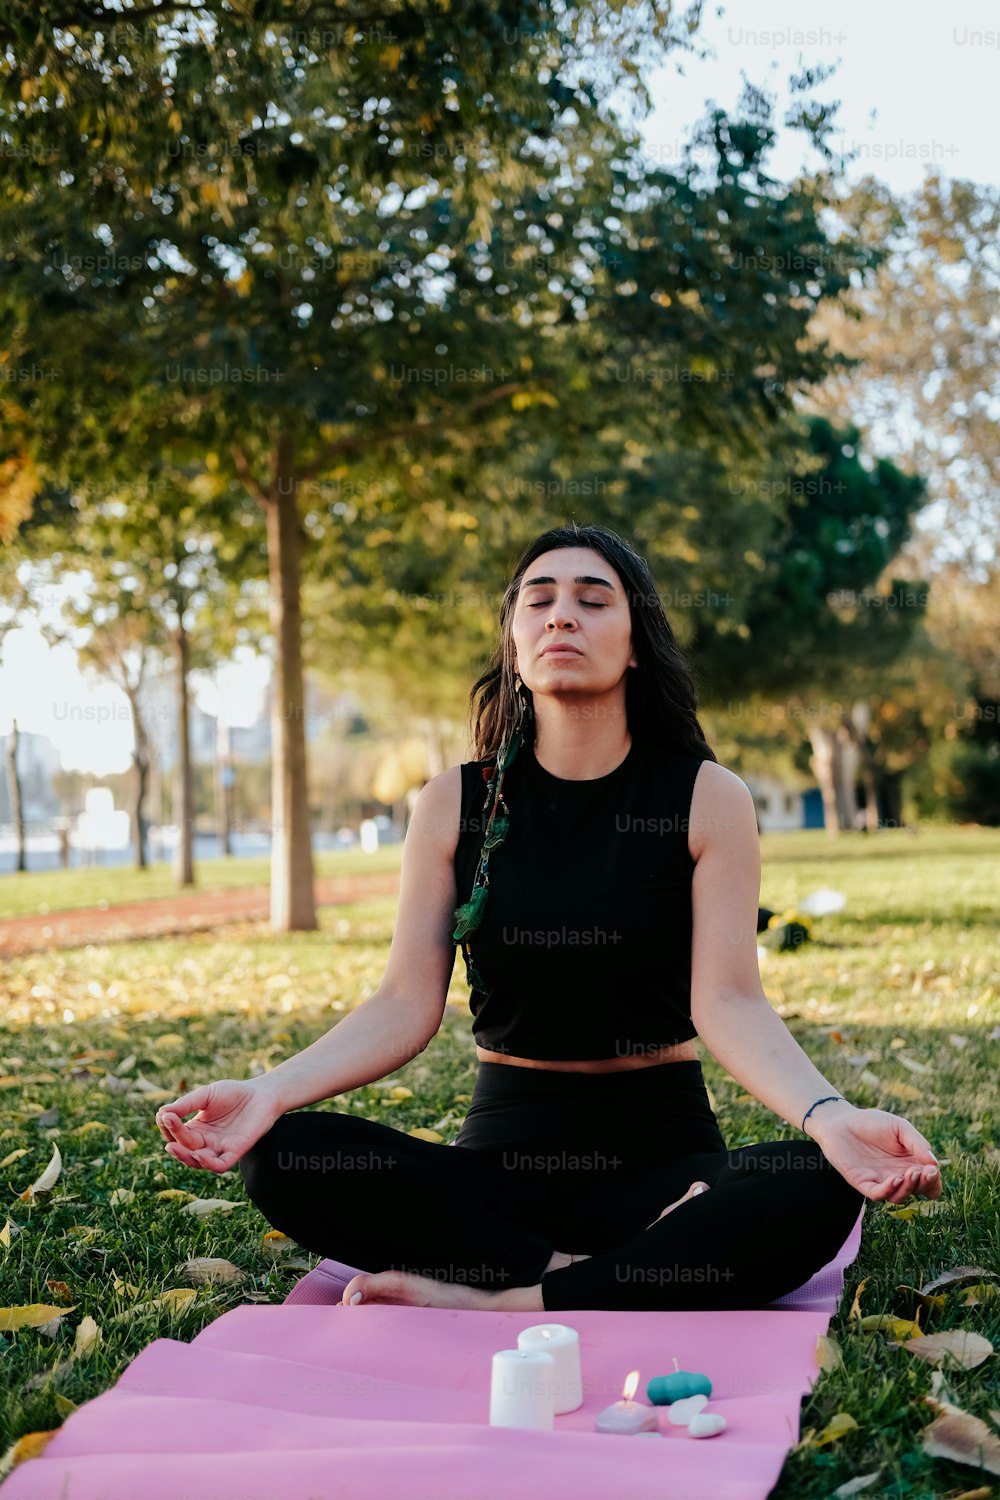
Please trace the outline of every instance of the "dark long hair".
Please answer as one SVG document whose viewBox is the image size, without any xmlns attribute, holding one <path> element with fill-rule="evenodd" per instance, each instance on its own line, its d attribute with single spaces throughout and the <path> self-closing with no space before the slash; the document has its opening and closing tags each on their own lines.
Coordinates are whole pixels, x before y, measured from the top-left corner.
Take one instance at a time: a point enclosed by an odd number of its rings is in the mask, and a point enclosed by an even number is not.
<svg viewBox="0 0 1000 1500">
<path fill-rule="evenodd" d="M 628 672 L 626 682 L 626 718 L 629 731 L 671 752 L 717 761 L 704 735 L 696 710 L 696 689 L 693 673 L 666 617 L 650 570 L 644 559 L 618 534 L 602 526 L 571 523 L 542 533 L 526 547 L 515 568 L 500 606 L 498 643 L 490 661 L 470 690 L 473 759 L 493 759 L 518 721 L 512 630 L 512 618 L 522 579 L 537 557 L 555 548 L 588 547 L 598 552 L 618 574 L 628 599 L 637 668 Z M 522 722 L 523 743 L 533 743 L 536 727 L 530 690 L 523 684 L 520 693 L 527 706 Z"/>
<path fill-rule="evenodd" d="M 617 572 L 628 598 L 636 666 L 626 678 L 626 719 L 629 732 L 669 752 L 717 761 L 697 718 L 694 676 L 667 620 L 647 564 L 620 535 L 602 526 L 571 524 L 546 531 L 529 544 L 521 556 L 501 602 L 498 641 L 493 657 L 470 691 L 474 759 L 493 763 L 482 768 L 487 790 L 483 812 L 489 810 L 474 883 L 468 900 L 453 911 L 456 925 L 452 940 L 462 945 L 470 989 L 484 991 L 488 988 L 475 968 L 469 939 L 481 926 L 489 889 L 489 861 L 492 850 L 504 842 L 509 825 L 509 810 L 503 797 L 504 771 L 521 746 L 534 743 L 536 726 L 530 691 L 524 683 L 517 692 L 511 621 L 522 578 L 537 556 L 555 548 L 591 547 Z"/>
</svg>

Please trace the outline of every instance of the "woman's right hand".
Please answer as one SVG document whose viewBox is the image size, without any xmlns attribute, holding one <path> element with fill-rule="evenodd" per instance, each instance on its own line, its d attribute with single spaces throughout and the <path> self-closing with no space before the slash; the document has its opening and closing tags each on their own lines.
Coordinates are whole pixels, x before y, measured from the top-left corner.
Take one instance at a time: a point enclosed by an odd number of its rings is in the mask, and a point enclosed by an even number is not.
<svg viewBox="0 0 1000 1500">
<path fill-rule="evenodd" d="M 221 1080 L 197 1088 L 169 1103 L 160 1106 L 156 1113 L 156 1123 L 167 1144 L 165 1149 L 178 1162 L 220 1173 L 225 1172 L 267 1132 L 283 1112 L 272 1091 L 268 1090 L 264 1077 L 240 1081 Z M 199 1112 L 193 1120 L 185 1123 L 180 1116 L 193 1111 Z"/>
</svg>

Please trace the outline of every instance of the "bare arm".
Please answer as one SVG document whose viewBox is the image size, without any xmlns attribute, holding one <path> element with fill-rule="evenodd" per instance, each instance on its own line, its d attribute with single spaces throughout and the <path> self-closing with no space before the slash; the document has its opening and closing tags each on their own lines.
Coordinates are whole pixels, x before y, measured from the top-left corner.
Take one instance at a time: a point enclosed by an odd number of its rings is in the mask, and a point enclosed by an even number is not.
<svg viewBox="0 0 1000 1500">
<path fill-rule="evenodd" d="M 404 843 L 397 917 L 386 970 L 376 992 L 337 1023 L 318 1040 L 255 1081 L 284 1113 L 369 1083 L 398 1069 L 426 1048 L 441 1025 L 455 957 L 453 912 L 457 901 L 453 856 L 460 820 L 461 772 L 457 765 L 439 774 L 422 788 L 416 800 Z"/>
<path fill-rule="evenodd" d="M 797 1129 L 813 1101 L 840 1092 L 811 1062 L 764 994 L 757 960 L 757 923 L 761 866 L 759 841 L 752 795 L 744 782 L 731 771 L 710 761 L 699 769 L 691 804 L 689 846 L 696 863 L 692 881 L 693 924 L 691 1010 L 693 1023 L 712 1055 L 749 1092 Z M 828 1122 L 856 1108 L 846 1101 L 822 1103 L 807 1120 L 804 1132 L 819 1141 Z"/>
</svg>

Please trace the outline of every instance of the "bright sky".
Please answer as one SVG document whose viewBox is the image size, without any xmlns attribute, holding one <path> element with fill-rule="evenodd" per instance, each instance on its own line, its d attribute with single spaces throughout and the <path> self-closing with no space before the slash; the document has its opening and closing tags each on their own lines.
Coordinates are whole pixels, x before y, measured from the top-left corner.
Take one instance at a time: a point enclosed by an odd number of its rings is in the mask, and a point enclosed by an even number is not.
<svg viewBox="0 0 1000 1500">
<path fill-rule="evenodd" d="M 651 153 L 665 166 L 679 159 L 681 145 L 709 99 L 728 110 L 736 105 L 744 78 L 777 98 L 776 119 L 780 123 L 788 96 L 785 79 L 805 66 L 837 64 L 834 74 L 814 92 L 821 101 L 842 101 L 836 116 L 841 130 L 834 143 L 839 151 L 860 150 L 846 174 L 853 180 L 870 171 L 899 193 L 918 187 L 928 167 L 986 185 L 997 183 L 998 169 L 995 141 L 995 97 L 1000 71 L 1000 11 L 992 0 L 957 0 L 945 6 L 916 6 L 895 0 L 836 0 L 834 6 L 806 0 L 770 0 L 765 4 L 706 5 L 698 38 L 714 55 L 705 60 L 684 59 L 684 77 L 679 77 L 674 62 L 648 78 L 655 108 L 641 127 Z M 779 142 L 771 161 L 772 175 L 791 177 L 804 161 L 804 137 L 779 129 Z"/>
<path fill-rule="evenodd" d="M 836 73 L 817 90 L 822 101 L 840 100 L 838 146 L 843 151 L 861 148 L 847 171 L 852 180 L 870 171 L 901 193 L 915 189 L 929 168 L 984 184 L 996 184 L 998 171 L 992 106 L 1000 65 L 1000 11 L 986 0 L 959 0 L 945 7 L 918 8 L 898 0 L 839 0 L 835 7 L 799 0 L 769 0 L 767 5 L 743 3 L 706 8 L 699 36 L 712 55 L 705 60 L 685 59 L 681 77 L 674 62 L 648 78 L 655 109 L 640 126 L 650 155 L 665 166 L 678 162 L 684 142 L 709 101 L 733 109 L 746 79 L 776 96 L 779 140 L 769 171 L 780 179 L 811 163 L 801 138 L 779 127 L 788 98 L 785 80 L 804 66 L 837 63 Z M 38 632 L 28 628 L 9 634 L 0 659 L 0 734 L 8 732 L 12 713 L 23 730 L 49 736 L 61 750 L 64 768 L 110 772 L 126 769 L 133 739 L 124 696 L 110 685 L 96 685 L 80 676 L 70 646 L 50 650 Z M 232 726 L 253 722 L 269 664 L 248 657 L 225 673 L 226 711 Z M 207 712 L 218 711 L 210 685 L 201 684 L 196 695 Z"/>
</svg>

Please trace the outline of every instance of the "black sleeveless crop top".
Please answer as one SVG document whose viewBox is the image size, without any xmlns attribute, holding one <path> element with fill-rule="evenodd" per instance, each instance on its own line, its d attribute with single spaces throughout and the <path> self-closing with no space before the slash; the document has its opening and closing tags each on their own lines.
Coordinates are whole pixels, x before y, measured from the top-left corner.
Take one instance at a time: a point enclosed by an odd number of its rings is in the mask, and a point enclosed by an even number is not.
<svg viewBox="0 0 1000 1500">
<path fill-rule="evenodd" d="M 489 858 L 489 892 L 481 927 L 468 938 L 473 964 L 487 989 L 469 991 L 475 1041 L 486 1050 L 540 1060 L 592 1060 L 641 1055 L 697 1036 L 690 1014 L 693 861 L 687 843 L 691 799 L 701 757 L 670 753 L 634 735 L 627 756 L 613 772 L 595 779 L 574 782 L 556 777 L 539 765 L 531 744 L 522 744 L 504 779 L 504 798 L 511 812 L 508 833 Z M 470 899 L 490 809 L 483 769 L 494 762 L 479 760 L 462 764 L 462 815 L 454 862 L 459 905 Z"/>
</svg>

